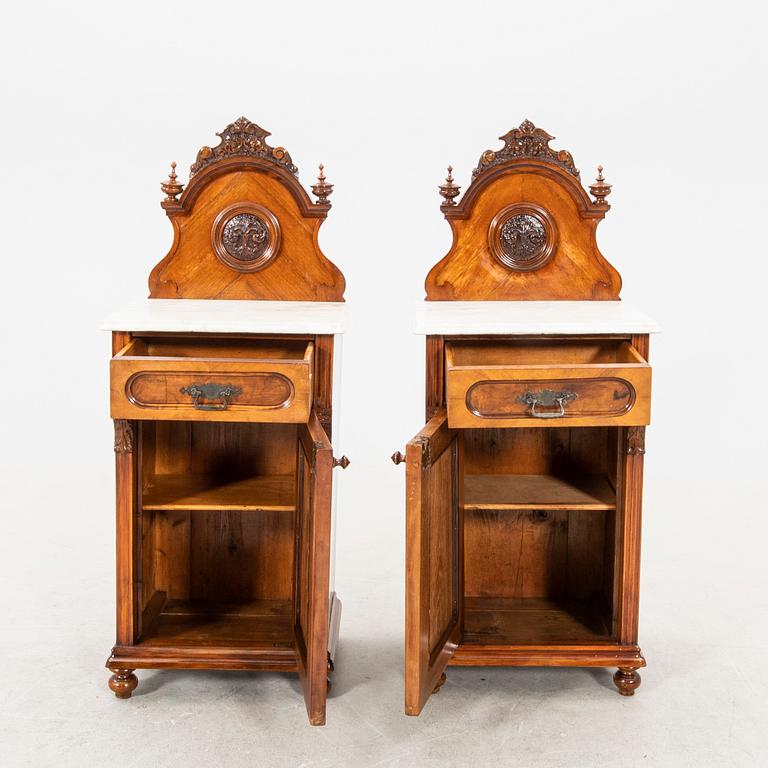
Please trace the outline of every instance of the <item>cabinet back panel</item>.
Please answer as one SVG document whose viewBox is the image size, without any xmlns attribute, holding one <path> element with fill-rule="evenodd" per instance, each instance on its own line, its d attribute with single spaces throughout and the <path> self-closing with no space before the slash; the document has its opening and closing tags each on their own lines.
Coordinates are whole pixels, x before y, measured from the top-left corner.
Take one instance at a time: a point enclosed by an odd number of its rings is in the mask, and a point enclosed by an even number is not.
<svg viewBox="0 0 768 768">
<path fill-rule="evenodd" d="M 295 473 L 296 426 L 291 424 L 159 421 L 142 423 L 143 443 L 142 467 L 145 487 L 153 475 L 171 475 L 186 474 L 219 475 L 223 477 L 240 477 L 254 475 L 287 475 Z"/>
<path fill-rule="evenodd" d="M 614 514 L 610 511 L 511 511 L 478 510 L 464 512 L 464 597 L 583 599 L 606 594 L 606 532 Z"/>
<path fill-rule="evenodd" d="M 155 591 L 166 592 L 168 599 L 217 603 L 234 603 L 258 600 L 292 600 L 293 592 L 294 543 L 293 514 L 286 512 L 265 512 L 209 511 L 195 512 L 175 511 L 144 512 L 144 569 L 149 569 L 143 593 L 146 602 Z"/>
<path fill-rule="evenodd" d="M 616 481 L 616 444 L 618 429 L 605 427 L 589 428 L 554 427 L 546 429 L 527 428 L 489 429 L 466 429 L 460 431 L 464 440 L 464 474 L 542 474 L 565 475 L 571 474 L 604 475 L 615 489 Z"/>
</svg>

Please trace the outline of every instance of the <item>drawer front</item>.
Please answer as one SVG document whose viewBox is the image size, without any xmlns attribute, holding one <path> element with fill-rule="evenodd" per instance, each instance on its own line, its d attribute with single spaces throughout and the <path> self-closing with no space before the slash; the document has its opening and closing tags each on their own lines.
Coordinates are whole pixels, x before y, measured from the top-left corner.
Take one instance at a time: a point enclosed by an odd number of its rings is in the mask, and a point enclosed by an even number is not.
<svg viewBox="0 0 768 768">
<path fill-rule="evenodd" d="M 649 424 L 650 418 L 651 368 L 647 366 L 588 366 L 554 369 L 531 366 L 479 369 L 449 369 L 447 373 L 446 392 L 449 426 L 466 428 L 487 427 L 606 426 L 636 426 Z"/>
<path fill-rule="evenodd" d="M 301 423 L 308 421 L 311 405 L 310 365 L 302 361 L 289 363 L 273 361 L 168 360 L 126 357 L 111 360 L 111 418 Z"/>
</svg>

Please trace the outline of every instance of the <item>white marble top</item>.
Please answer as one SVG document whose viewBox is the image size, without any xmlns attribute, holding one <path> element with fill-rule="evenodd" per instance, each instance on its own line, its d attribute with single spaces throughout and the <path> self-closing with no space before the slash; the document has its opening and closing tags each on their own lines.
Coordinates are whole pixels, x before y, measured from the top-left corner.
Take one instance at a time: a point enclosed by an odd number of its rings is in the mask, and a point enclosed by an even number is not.
<svg viewBox="0 0 768 768">
<path fill-rule="evenodd" d="M 102 330 L 148 332 L 272 333 L 287 334 L 297 333 L 330 334 L 344 333 L 345 304 L 341 302 L 313 302 L 226 300 L 157 299 L 144 299 L 109 315 L 101 325 Z"/>
<path fill-rule="evenodd" d="M 454 335 L 486 334 L 490 335 L 593 334 L 657 333 L 660 329 L 656 322 L 622 301 L 495 301 L 462 302 L 458 301 L 424 301 L 417 304 L 414 329 L 417 334 Z"/>
</svg>

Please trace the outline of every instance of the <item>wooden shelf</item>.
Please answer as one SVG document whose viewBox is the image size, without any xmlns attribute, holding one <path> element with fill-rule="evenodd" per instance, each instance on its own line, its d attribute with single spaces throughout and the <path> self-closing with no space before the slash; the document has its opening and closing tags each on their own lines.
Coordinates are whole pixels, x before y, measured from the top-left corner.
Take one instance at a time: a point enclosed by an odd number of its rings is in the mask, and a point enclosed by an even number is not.
<svg viewBox="0 0 768 768">
<path fill-rule="evenodd" d="M 225 482 L 213 477 L 196 475 L 157 475 L 143 491 L 142 505 L 144 510 L 239 511 L 295 511 L 296 481 L 293 475 L 260 476 Z"/>
<path fill-rule="evenodd" d="M 477 474 L 464 476 L 464 507 L 468 510 L 614 510 L 616 506 L 615 491 L 603 476 L 585 476 L 574 479 L 565 479 L 551 475 Z"/>
<path fill-rule="evenodd" d="M 606 623 L 607 614 L 594 601 L 558 601 L 542 598 L 497 598 L 471 597 L 464 600 L 465 611 L 463 643 L 489 645 L 556 644 L 575 644 L 594 641 L 605 642 L 610 640 L 610 628 Z"/>
<path fill-rule="evenodd" d="M 167 600 L 157 615 L 148 622 L 139 645 L 161 648 L 220 648 L 293 647 L 293 614 L 291 601 L 266 600 L 237 604 L 204 603 L 175 600 Z"/>
</svg>

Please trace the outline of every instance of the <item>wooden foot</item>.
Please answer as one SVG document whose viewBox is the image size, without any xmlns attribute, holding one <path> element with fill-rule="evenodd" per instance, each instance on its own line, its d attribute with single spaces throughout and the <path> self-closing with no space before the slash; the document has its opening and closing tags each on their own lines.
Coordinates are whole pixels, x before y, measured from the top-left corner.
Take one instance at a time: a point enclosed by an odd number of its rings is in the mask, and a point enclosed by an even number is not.
<svg viewBox="0 0 768 768">
<path fill-rule="evenodd" d="M 444 672 L 436 683 L 432 691 L 433 694 L 437 694 L 446 681 L 446 673 Z"/>
<path fill-rule="evenodd" d="M 636 669 L 620 667 L 613 677 L 613 681 L 621 695 L 626 696 L 630 696 L 634 695 L 635 691 L 641 684 L 641 677 Z"/>
<path fill-rule="evenodd" d="M 114 692 L 116 697 L 122 699 L 128 699 L 136 688 L 138 684 L 138 679 L 133 673 L 134 669 L 112 669 L 113 673 L 109 679 L 108 684 L 110 689 Z"/>
</svg>

